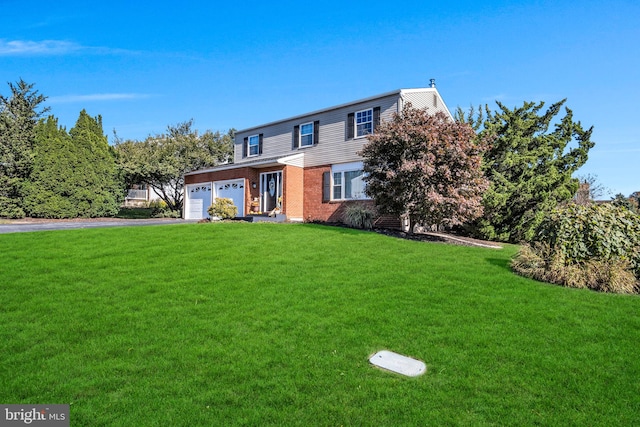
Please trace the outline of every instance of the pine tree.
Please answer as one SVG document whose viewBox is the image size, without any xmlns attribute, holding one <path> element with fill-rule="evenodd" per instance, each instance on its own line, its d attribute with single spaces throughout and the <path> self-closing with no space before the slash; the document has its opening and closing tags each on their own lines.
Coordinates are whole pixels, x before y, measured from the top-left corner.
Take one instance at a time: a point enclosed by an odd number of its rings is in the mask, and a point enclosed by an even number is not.
<svg viewBox="0 0 640 427">
<path fill-rule="evenodd" d="M 113 150 L 109 146 L 103 133 L 100 115 L 93 119 L 83 109 L 74 128 L 69 132 L 59 127 L 56 119 L 52 116 L 38 125 L 37 132 L 34 167 L 25 204 L 28 214 L 34 217 L 61 218 L 114 216 L 117 212 L 123 195 L 122 187 L 118 181 Z"/>
<path fill-rule="evenodd" d="M 0 95 L 0 217 L 8 217 L 17 218 L 25 216 L 22 201 L 33 163 L 33 149 L 35 138 L 35 128 L 39 117 L 49 108 L 40 108 L 40 104 L 45 101 L 46 97 L 33 90 L 34 84 L 28 84 L 21 79 L 15 85 L 10 83 L 11 96 L 7 97 Z"/>
<path fill-rule="evenodd" d="M 101 116 L 92 117 L 82 110 L 74 128 L 69 131 L 70 135 L 78 154 L 82 179 L 78 179 L 75 198 L 78 208 L 79 216 L 88 217 L 113 216 L 117 213 L 124 195 L 122 185 L 118 179 L 115 160 L 115 154 L 103 132 Z"/>
<path fill-rule="evenodd" d="M 484 170 L 492 185 L 483 196 L 484 214 L 473 226 L 476 233 L 487 239 L 517 242 L 531 239 L 538 225 L 559 203 L 570 200 L 578 190 L 579 180 L 571 176 L 587 161 L 588 150 L 595 145 L 590 139 L 593 128 L 584 130 L 580 122 L 574 122 L 572 110 L 565 108 L 566 114 L 552 128 L 552 123 L 566 100 L 562 100 L 550 106 L 544 113 L 540 114 L 545 103 L 524 102 L 523 106 L 512 110 L 497 101 L 500 111 L 492 113 L 486 108 L 487 118 L 483 121 L 479 136 L 492 138 L 493 142 L 484 155 Z"/>
</svg>

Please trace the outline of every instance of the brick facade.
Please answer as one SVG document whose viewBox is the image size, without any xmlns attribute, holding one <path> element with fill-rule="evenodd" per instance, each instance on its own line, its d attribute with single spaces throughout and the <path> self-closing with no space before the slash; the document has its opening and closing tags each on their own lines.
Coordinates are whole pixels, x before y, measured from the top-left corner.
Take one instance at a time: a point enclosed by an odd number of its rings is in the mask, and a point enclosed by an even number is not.
<svg viewBox="0 0 640 427">
<path fill-rule="evenodd" d="M 369 200 L 337 201 L 323 201 L 323 174 L 326 172 L 331 172 L 331 165 L 318 166 L 320 167 L 306 168 L 304 172 L 304 221 L 310 221 L 334 222 L 336 223 L 343 222 L 344 209 L 350 204 L 374 204 Z"/>
<path fill-rule="evenodd" d="M 241 179 L 245 179 L 245 213 L 239 213 L 240 216 L 248 215 L 251 207 L 251 201 L 255 198 L 260 198 L 260 174 L 265 173 L 279 171 L 283 171 L 283 202 L 282 211 L 289 219 L 300 220 L 304 220 L 303 213 L 304 213 L 303 198 L 304 176 L 302 168 L 293 166 L 271 166 L 273 167 L 261 168 L 242 167 L 235 169 L 230 169 L 193 174 L 185 176 L 185 185 L 209 182 L 214 182 Z"/>
<path fill-rule="evenodd" d="M 304 219 L 304 172 L 302 168 L 293 166 L 285 166 L 283 173 L 283 179 L 284 183 L 283 190 L 283 213 L 285 213 L 288 219 L 300 221 Z"/>
<path fill-rule="evenodd" d="M 345 207 L 353 203 L 366 204 L 373 204 L 368 200 L 340 201 L 323 201 L 323 173 L 332 171 L 330 165 L 307 168 L 304 168 L 288 165 L 263 168 L 242 167 L 235 169 L 230 169 L 193 174 L 185 176 L 185 184 L 194 184 L 208 182 L 215 182 L 239 179 L 245 179 L 245 212 L 238 215 L 249 215 L 252 198 L 260 198 L 260 174 L 277 171 L 283 171 L 283 199 L 282 212 L 289 220 L 310 222 L 315 221 L 339 223 L 343 221 L 343 215 Z M 252 188 L 254 183 L 257 188 Z M 394 225 L 399 220 L 395 219 Z"/>
</svg>

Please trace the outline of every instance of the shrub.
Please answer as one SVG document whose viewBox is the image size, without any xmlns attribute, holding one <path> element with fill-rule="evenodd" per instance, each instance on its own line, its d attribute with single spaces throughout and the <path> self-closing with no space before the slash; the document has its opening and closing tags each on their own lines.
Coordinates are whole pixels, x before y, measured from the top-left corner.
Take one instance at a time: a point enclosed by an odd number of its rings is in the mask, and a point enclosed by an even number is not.
<svg viewBox="0 0 640 427">
<path fill-rule="evenodd" d="M 628 294 L 640 292 L 638 280 L 634 275 L 628 260 L 616 259 L 592 259 L 575 262 L 569 262 L 562 251 L 552 247 L 545 243 L 538 242 L 531 245 L 527 244 L 522 246 L 517 256 L 512 262 L 512 268 L 518 274 L 541 281 L 576 288 L 586 288 L 603 292 L 622 293 Z"/>
<path fill-rule="evenodd" d="M 565 286 L 592 289 L 606 292 L 629 293 L 638 292 L 640 283 L 640 217 L 627 209 L 609 204 L 603 205 L 592 204 L 587 206 L 572 205 L 557 209 L 541 224 L 537 234 L 537 242 L 523 246 L 512 264 L 513 269 L 520 274 L 540 280 Z"/>
<path fill-rule="evenodd" d="M 151 217 L 156 218 L 178 218 L 182 215 L 180 211 L 173 211 L 169 208 L 167 203 L 165 201 L 158 199 L 149 202 L 148 206 L 151 210 Z"/>
<path fill-rule="evenodd" d="M 628 261 L 636 276 L 640 278 L 640 216 L 623 207 L 607 204 L 598 205 L 594 204 L 586 206 L 571 205 L 557 209 L 540 225 L 537 240 L 547 242 L 550 246 L 558 248 L 566 256 L 568 263 L 573 263 L 595 259 Z"/>
<path fill-rule="evenodd" d="M 15 200 L 5 197 L 0 196 L 0 218 L 19 219 L 25 217 L 25 213 Z"/>
<path fill-rule="evenodd" d="M 212 204 L 208 209 L 208 212 L 211 217 L 221 219 L 221 220 L 234 218 L 237 214 L 238 211 L 236 206 L 233 204 L 233 200 L 228 198 L 216 198 Z"/>
<path fill-rule="evenodd" d="M 348 226 L 361 229 L 372 229 L 374 220 L 376 214 L 374 209 L 366 205 L 357 203 L 359 204 L 351 204 L 345 207 L 343 218 L 343 222 Z"/>
</svg>

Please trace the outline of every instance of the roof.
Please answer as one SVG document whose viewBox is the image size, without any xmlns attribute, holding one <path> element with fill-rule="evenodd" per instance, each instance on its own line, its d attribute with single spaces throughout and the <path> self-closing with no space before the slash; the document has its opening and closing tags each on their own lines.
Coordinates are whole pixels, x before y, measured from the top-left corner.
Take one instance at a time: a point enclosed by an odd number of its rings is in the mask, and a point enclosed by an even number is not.
<svg viewBox="0 0 640 427">
<path fill-rule="evenodd" d="M 345 103 L 310 112 L 290 117 L 243 129 L 236 131 L 236 134 L 248 132 L 257 129 L 281 123 L 300 119 L 308 116 L 315 115 L 361 103 L 367 102 L 388 96 L 397 95 L 399 96 L 405 93 L 428 91 L 437 92 L 436 87 L 427 87 L 425 88 L 421 88 L 399 89 L 392 91 Z"/>
<path fill-rule="evenodd" d="M 233 169 L 244 167 L 248 167 L 261 168 L 278 165 L 287 164 L 295 165 L 295 161 L 303 158 L 305 153 L 297 153 L 292 155 L 267 158 L 259 158 L 247 161 L 243 161 L 242 163 L 232 163 L 215 166 L 210 168 L 197 170 L 184 174 L 184 176 Z"/>
</svg>

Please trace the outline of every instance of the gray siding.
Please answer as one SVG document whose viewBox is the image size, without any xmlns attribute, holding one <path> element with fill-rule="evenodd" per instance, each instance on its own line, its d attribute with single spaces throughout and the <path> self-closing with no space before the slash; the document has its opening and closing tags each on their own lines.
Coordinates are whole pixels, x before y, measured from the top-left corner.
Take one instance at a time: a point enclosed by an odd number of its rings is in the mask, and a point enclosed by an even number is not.
<svg viewBox="0 0 640 427">
<path fill-rule="evenodd" d="M 283 157 L 298 153 L 304 153 L 304 167 L 310 167 L 331 164 L 345 163 L 362 160 L 358 153 L 366 142 L 368 138 L 347 139 L 347 114 L 371 108 L 380 107 L 380 121 L 390 120 L 393 114 L 401 110 L 403 102 L 410 101 L 414 107 L 427 108 L 434 112 L 439 110 L 449 113 L 438 93 L 435 89 L 428 88 L 416 90 L 400 91 L 341 106 L 320 111 L 273 123 L 260 127 L 256 127 L 236 133 L 234 161 L 237 166 L 244 162 L 264 158 Z M 293 132 L 294 126 L 319 120 L 319 138 L 318 144 L 310 147 L 293 148 Z M 263 133 L 263 150 L 260 156 L 242 158 L 244 138 Z"/>
</svg>

